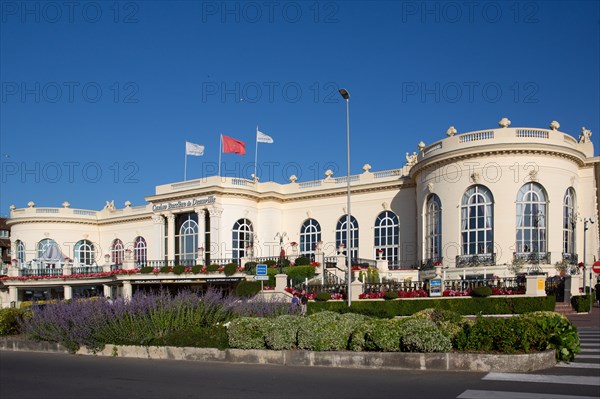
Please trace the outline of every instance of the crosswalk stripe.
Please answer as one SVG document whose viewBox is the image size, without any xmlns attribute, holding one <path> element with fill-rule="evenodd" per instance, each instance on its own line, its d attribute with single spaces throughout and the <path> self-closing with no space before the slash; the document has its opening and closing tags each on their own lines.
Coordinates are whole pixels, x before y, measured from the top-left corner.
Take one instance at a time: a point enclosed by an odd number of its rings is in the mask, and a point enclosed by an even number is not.
<svg viewBox="0 0 600 399">
<path fill-rule="evenodd" d="M 508 381 L 515 382 L 523 382 L 546 383 L 562 384 L 585 385 L 600 386 L 600 376 L 578 376 L 556 375 L 525 374 L 513 373 L 505 373 L 491 372 L 482 378 L 482 380 Z"/>
<path fill-rule="evenodd" d="M 600 359 L 600 355 L 576 355 L 576 359 Z"/>
<path fill-rule="evenodd" d="M 572 362 L 570 363 L 559 363 L 555 366 L 557 367 L 570 368 L 576 368 L 595 369 L 599 369 L 600 371 L 600 364 L 590 363 L 586 363 Z"/>
<path fill-rule="evenodd" d="M 592 347 L 600 347 L 600 343 L 584 343 L 586 344 L 581 346 Z"/>
<path fill-rule="evenodd" d="M 547 394 L 516 392 L 496 391 L 474 390 L 467 390 L 457 397 L 457 399 L 512 399 L 516 398 L 523 399 L 591 399 L 596 397 L 565 395 Z"/>
<path fill-rule="evenodd" d="M 600 353 L 600 349 L 589 349 L 583 348 L 579 351 L 582 353 Z"/>
</svg>

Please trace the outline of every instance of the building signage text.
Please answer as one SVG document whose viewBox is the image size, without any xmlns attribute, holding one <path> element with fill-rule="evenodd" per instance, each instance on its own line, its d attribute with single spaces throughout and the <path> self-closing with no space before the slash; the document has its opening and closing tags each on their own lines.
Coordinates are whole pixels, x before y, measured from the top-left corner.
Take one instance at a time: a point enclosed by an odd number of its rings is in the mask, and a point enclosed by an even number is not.
<svg viewBox="0 0 600 399">
<path fill-rule="evenodd" d="M 214 204 L 216 201 L 216 196 L 209 196 L 202 198 L 195 198 L 190 200 L 186 200 L 174 202 L 162 203 L 153 205 L 153 211 L 158 212 L 189 207 Z"/>
</svg>

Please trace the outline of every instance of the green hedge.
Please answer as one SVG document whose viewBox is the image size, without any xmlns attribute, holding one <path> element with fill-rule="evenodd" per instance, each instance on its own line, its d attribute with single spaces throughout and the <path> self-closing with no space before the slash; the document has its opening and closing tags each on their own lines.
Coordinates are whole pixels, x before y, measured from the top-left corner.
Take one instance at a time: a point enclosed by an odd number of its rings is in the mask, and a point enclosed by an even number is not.
<svg viewBox="0 0 600 399">
<path fill-rule="evenodd" d="M 351 311 L 345 302 L 309 302 L 308 307 L 308 314 L 326 310 L 342 313 L 352 312 L 380 318 L 390 318 L 398 316 L 409 316 L 424 309 L 431 308 L 453 311 L 461 315 L 496 314 L 519 314 L 536 311 L 553 311 L 555 304 L 555 296 L 535 297 L 515 297 L 508 296 L 502 297 L 471 298 L 467 297 L 443 299 L 411 299 L 380 301 L 353 301 Z"/>
<path fill-rule="evenodd" d="M 7 335 L 13 335 L 21 333 L 20 328 L 19 319 L 23 317 L 26 311 L 16 308 L 2 308 L 0 311 L 0 336 Z"/>
<path fill-rule="evenodd" d="M 246 281 L 244 280 L 239 282 L 236 288 L 236 295 L 240 297 L 251 297 L 257 294 L 261 289 L 261 285 L 260 281 Z"/>
<path fill-rule="evenodd" d="M 591 304 L 593 295 L 587 294 L 586 295 L 582 295 L 574 296 L 571 297 L 571 304 L 573 309 L 577 312 L 589 312 L 591 308 Z"/>
</svg>

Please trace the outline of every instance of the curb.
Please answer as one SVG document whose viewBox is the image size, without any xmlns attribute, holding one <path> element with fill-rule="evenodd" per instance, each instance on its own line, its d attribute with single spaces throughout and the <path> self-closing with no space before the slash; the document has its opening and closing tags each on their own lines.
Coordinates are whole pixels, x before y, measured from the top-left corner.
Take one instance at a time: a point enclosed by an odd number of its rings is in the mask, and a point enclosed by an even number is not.
<svg viewBox="0 0 600 399">
<path fill-rule="evenodd" d="M 526 372 L 550 368 L 556 366 L 555 351 L 551 350 L 529 354 L 508 355 L 504 354 L 450 353 L 362 352 L 317 352 L 301 350 L 253 350 L 231 349 L 221 350 L 213 348 L 137 346 L 106 345 L 103 350 L 95 352 L 83 347 L 75 354 L 84 355 L 149 359 L 157 360 L 161 359 L 195 361 L 214 361 L 234 363 L 347 368 L 449 371 L 484 372 Z M 0 350 L 60 353 L 69 353 L 62 345 L 48 342 L 38 342 L 5 338 L 0 341 Z"/>
</svg>

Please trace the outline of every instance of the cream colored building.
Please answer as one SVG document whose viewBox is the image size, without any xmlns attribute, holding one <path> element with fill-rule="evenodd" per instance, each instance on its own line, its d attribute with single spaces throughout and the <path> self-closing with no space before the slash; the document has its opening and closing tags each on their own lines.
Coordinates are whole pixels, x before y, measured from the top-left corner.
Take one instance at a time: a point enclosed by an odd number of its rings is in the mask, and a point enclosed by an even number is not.
<svg viewBox="0 0 600 399">
<path fill-rule="evenodd" d="M 136 277 L 116 275 L 65 280 L 29 280 L 23 275 L 48 274 L 62 275 L 66 264 L 70 272 L 82 274 L 136 266 L 185 265 L 237 262 L 279 256 L 282 242 L 288 256 L 307 255 L 323 262 L 339 253 L 340 244 L 349 245 L 355 263 L 371 263 L 379 257 L 380 274 L 390 278 L 427 278 L 432 276 L 432 265 L 442 264 L 445 278 L 458 278 L 473 275 L 508 276 L 518 272 L 541 271 L 554 276 L 566 267 L 566 273 L 577 273 L 576 264 L 584 259 L 584 224 L 588 227 L 586 239 L 586 259 L 589 266 L 599 255 L 598 200 L 600 157 L 595 157 L 590 131 L 583 128 L 578 138 L 559 131 L 558 122 L 552 122 L 549 129 L 511 127 L 505 117 L 498 128 L 465 133 L 449 128 L 444 139 L 428 145 L 421 143 L 413 154 L 406 153 L 404 166 L 396 170 L 372 171 L 370 165 L 364 165 L 362 174 L 350 176 L 351 192 L 352 240 L 346 240 L 346 176 L 334 176 L 328 171 L 322 180 L 300 182 L 292 175 L 287 184 L 216 176 L 158 186 L 144 206 L 117 208 L 110 202 L 101 211 L 72 209 L 67 202 L 58 208 L 39 207 L 31 201 L 26 208 L 11 208 L 10 221 L 13 262 L 0 288 L 2 306 L 28 298 L 26 294 L 54 287 L 68 298 L 77 285 L 103 287 L 105 294 L 130 293 Z M 190 278 L 184 274 L 171 280 Z"/>
</svg>

